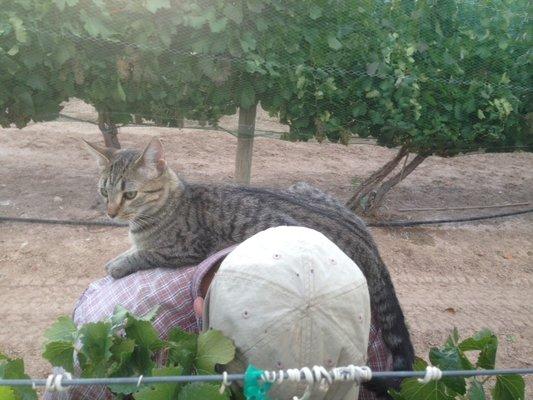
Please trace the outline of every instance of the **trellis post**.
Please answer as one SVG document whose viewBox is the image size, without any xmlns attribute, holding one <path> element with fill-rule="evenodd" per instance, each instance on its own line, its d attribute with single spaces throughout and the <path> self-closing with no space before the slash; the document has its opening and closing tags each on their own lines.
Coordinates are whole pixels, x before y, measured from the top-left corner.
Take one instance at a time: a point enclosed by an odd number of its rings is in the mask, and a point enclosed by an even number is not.
<svg viewBox="0 0 533 400">
<path fill-rule="evenodd" d="M 237 143 L 237 147 L 235 167 L 235 179 L 237 183 L 246 185 L 250 184 L 251 168 L 252 163 L 253 145 L 255 125 L 257 105 L 256 104 L 249 108 L 240 107 L 239 110 Z"/>
</svg>

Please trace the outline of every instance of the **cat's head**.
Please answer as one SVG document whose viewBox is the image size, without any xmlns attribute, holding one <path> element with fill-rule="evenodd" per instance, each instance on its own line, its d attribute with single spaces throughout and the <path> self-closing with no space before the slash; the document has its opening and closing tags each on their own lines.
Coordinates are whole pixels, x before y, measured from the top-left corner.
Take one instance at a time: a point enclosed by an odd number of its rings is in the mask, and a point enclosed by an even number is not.
<svg viewBox="0 0 533 400">
<path fill-rule="evenodd" d="M 174 175 L 167 167 L 161 142 L 157 139 L 152 139 L 143 151 L 133 150 L 120 150 L 101 147 L 95 144 L 84 141 L 89 152 L 95 157 L 101 172 L 98 184 L 98 191 L 105 199 L 107 203 L 107 213 L 109 217 L 127 221 L 149 219 L 151 215 L 163 205 L 174 180 Z"/>
</svg>

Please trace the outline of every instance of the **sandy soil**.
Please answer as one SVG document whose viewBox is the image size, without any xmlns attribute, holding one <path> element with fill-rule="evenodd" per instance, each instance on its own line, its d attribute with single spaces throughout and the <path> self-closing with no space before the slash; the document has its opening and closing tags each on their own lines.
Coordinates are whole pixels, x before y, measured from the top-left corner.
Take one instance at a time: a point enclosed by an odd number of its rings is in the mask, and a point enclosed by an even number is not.
<svg viewBox="0 0 533 400">
<path fill-rule="evenodd" d="M 533 367 L 533 214 L 518 217 L 479 223 L 410 229 L 374 229 L 373 234 L 390 269 L 413 335 L 418 354 L 426 355 L 429 348 L 442 342 L 455 325 L 464 336 L 485 327 L 495 330 L 501 340 L 497 364 L 502 367 Z M 128 247 L 127 231 L 120 229 L 53 226 L 1 223 L 0 228 L 0 348 L 12 356 L 23 357 L 32 376 L 44 376 L 51 368 L 40 357 L 43 332 L 59 315 L 69 314 L 77 298 L 90 282 L 104 275 L 103 263 Z M 0 128 L 0 215 L 63 218 L 97 219 L 102 217 L 102 207 L 95 190 L 97 171 L 91 157 L 84 152 L 77 138 L 100 141 L 96 126 L 66 120 L 32 125 L 22 130 Z M 489 155 L 478 154 L 451 159 L 429 158 L 389 196 L 382 217 L 423 218 L 466 215 L 466 212 L 400 213 L 397 208 L 482 205 L 533 201 L 533 154 L 516 153 Z M 285 187 L 299 180 L 305 180 L 346 199 L 356 183 L 393 155 L 394 151 L 370 145 L 350 145 L 290 143 L 268 138 L 258 138 L 255 143 L 252 180 L 255 185 Z M 130 127 L 122 129 L 120 138 L 124 146 L 141 147 L 152 136 L 159 136 L 165 143 L 170 165 L 191 180 L 214 181 L 232 181 L 236 139 L 227 133 L 201 130 Z M 264 130 L 276 130 L 269 119 L 263 115 Z M 528 391 L 533 394 L 533 380 L 528 380 Z M 71 110 L 92 113 L 77 106 Z"/>
</svg>

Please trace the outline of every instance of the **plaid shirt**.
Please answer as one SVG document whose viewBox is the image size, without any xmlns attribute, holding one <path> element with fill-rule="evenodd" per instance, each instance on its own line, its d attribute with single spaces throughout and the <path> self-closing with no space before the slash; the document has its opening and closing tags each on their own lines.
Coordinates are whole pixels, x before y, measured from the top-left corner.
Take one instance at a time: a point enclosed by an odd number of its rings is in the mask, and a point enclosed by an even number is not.
<svg viewBox="0 0 533 400">
<path fill-rule="evenodd" d="M 196 316 L 193 310 L 193 300 L 200 295 L 200 285 L 204 276 L 228 254 L 234 249 L 235 245 L 212 255 L 197 266 L 186 267 L 175 270 L 169 269 L 155 269 L 140 271 L 117 280 L 108 276 L 91 284 L 78 300 L 73 313 L 73 319 L 77 325 L 104 320 L 113 314 L 116 305 L 121 305 L 136 315 L 144 315 L 156 306 L 160 306 L 153 325 L 164 340 L 171 329 L 177 326 L 186 331 L 199 332 L 201 328 L 201 321 Z M 392 370 L 392 356 L 384 344 L 380 329 L 372 316 L 369 336 L 367 365 L 374 371 Z M 78 386 L 61 393 L 45 393 L 43 400 L 110 400 L 114 397 L 105 386 Z M 362 387 L 357 400 L 379 400 L 375 394 Z M 158 357 L 158 362 L 163 361 Z"/>
</svg>

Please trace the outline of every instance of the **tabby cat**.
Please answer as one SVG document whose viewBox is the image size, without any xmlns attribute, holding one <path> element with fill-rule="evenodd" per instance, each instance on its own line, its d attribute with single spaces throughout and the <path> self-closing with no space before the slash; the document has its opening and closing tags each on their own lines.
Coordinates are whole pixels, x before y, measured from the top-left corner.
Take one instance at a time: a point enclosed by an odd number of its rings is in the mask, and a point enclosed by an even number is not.
<svg viewBox="0 0 533 400">
<path fill-rule="evenodd" d="M 90 151 L 97 159 L 101 172 L 98 188 L 101 195 L 107 199 L 107 212 L 110 217 L 128 221 L 132 248 L 106 264 L 107 272 L 116 279 L 143 269 L 162 267 L 174 268 L 198 263 L 214 252 L 242 241 L 267 228 L 283 225 L 304 226 L 321 232 L 340 247 L 361 269 L 367 279 L 372 307 L 382 330 L 384 340 L 393 355 L 394 367 L 397 371 L 411 369 L 414 358 L 414 353 L 402 311 L 388 271 L 368 230 L 359 218 L 334 198 L 308 185 L 299 184 L 288 190 L 275 190 L 242 186 L 188 183 L 167 167 L 161 142 L 154 138 L 143 151 L 106 149 L 86 142 Z"/>
</svg>

